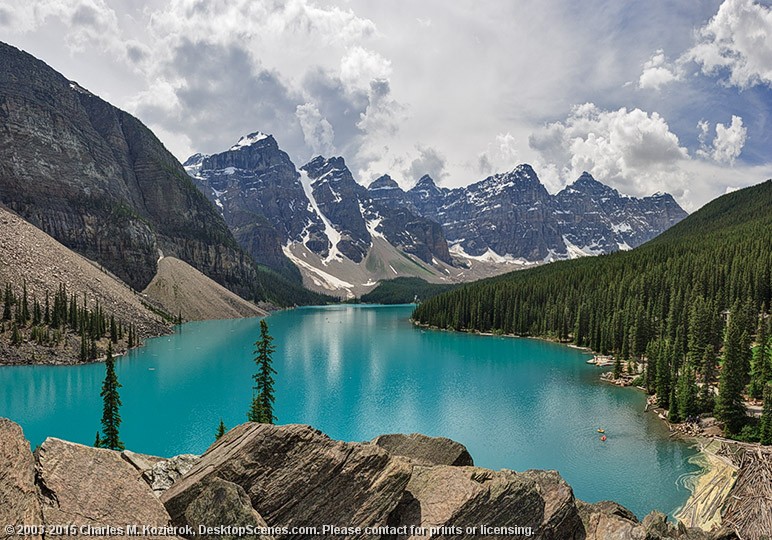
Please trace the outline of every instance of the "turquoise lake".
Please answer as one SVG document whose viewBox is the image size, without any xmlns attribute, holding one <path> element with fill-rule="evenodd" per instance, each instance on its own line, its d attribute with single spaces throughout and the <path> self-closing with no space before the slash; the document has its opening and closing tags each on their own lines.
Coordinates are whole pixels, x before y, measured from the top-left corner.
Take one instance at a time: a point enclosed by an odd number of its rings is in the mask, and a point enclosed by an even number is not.
<svg viewBox="0 0 772 540">
<path fill-rule="evenodd" d="M 585 363 L 589 356 L 581 351 L 539 340 L 471 335 L 417 329 L 408 321 L 413 306 L 340 306 L 293 309 L 273 314 L 267 320 L 277 349 L 275 358 L 278 423 L 308 423 L 337 439 L 362 442 L 383 433 L 414 432 L 450 437 L 466 445 L 477 465 L 497 469 L 557 469 L 571 485 L 579 498 L 592 502 L 607 499 L 622 503 L 641 517 L 653 509 L 673 513 L 690 496 L 683 480 L 700 469 L 689 462 L 697 450 L 669 438 L 666 426 L 644 411 L 645 395 L 637 390 L 617 388 L 599 381 L 600 369 Z M 116 363 L 123 401 L 121 439 L 133 451 L 164 456 L 186 453 L 202 453 L 212 442 L 220 417 L 229 428 L 245 421 L 251 395 L 254 341 L 259 337 L 259 319 L 187 323 L 174 335 L 153 339 Z M 104 364 L 67 367 L 0 367 L 0 415 L 20 423 L 34 446 L 49 435 L 92 445 L 101 419 L 100 387 L 104 376 Z M 608 441 L 599 441 L 598 426 L 605 428 Z"/>
</svg>

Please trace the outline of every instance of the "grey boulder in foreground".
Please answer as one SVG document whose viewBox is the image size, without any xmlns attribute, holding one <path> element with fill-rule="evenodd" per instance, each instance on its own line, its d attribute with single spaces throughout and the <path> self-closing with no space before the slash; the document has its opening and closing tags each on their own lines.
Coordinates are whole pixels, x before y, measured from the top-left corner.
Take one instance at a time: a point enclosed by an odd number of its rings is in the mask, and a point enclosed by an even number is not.
<svg viewBox="0 0 772 540">
<path fill-rule="evenodd" d="M 613 502 L 589 504 L 576 500 L 569 485 L 555 471 L 492 471 L 471 465 L 471 457 L 461 444 L 446 439 L 412 435 L 382 436 L 369 443 L 347 443 L 333 440 L 307 425 L 278 426 L 250 423 L 233 428 L 197 460 L 187 457 L 184 473 L 161 492 L 149 471 L 165 461 L 173 468 L 179 461 L 89 447 L 48 438 L 33 455 L 18 425 L 0 418 L 0 524 L 90 527 L 90 538 L 125 537 L 127 524 L 152 526 L 143 537 L 237 538 L 240 530 L 258 531 L 248 536 L 265 540 L 291 538 L 471 538 L 506 539 L 525 537 L 547 540 L 711 540 L 737 538 L 733 533 L 708 533 L 666 523 L 663 514 L 652 513 L 640 524 L 632 513 Z M 3 530 L 0 539 L 17 537 Z M 477 527 L 477 534 L 466 533 L 467 527 Z M 336 534 L 325 526 L 343 527 Z"/>
</svg>

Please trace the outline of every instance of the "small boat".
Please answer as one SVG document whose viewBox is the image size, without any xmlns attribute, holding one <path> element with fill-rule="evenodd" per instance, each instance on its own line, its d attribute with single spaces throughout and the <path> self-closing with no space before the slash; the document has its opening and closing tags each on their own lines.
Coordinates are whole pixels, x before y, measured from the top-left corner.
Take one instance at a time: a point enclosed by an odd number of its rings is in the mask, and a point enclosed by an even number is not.
<svg viewBox="0 0 772 540">
<path fill-rule="evenodd" d="M 605 442 L 607 439 L 608 438 L 604 435 L 602 435 L 600 439 L 600 440 Z"/>
<path fill-rule="evenodd" d="M 603 428 L 599 428 L 598 427 L 597 432 L 602 434 L 606 432 L 605 431 Z"/>
</svg>

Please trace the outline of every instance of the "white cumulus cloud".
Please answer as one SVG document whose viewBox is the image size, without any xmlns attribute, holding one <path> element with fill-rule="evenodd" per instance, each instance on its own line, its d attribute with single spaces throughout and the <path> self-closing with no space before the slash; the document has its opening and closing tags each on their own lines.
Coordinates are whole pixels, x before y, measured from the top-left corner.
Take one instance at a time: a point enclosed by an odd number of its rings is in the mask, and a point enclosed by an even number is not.
<svg viewBox="0 0 772 540">
<path fill-rule="evenodd" d="M 643 89 L 651 89 L 658 90 L 666 84 L 680 79 L 680 76 L 678 67 L 667 62 L 663 49 L 658 49 L 648 61 L 644 63 L 642 73 L 639 79 L 639 87 Z"/>
<path fill-rule="evenodd" d="M 728 83 L 743 88 L 759 84 L 772 85 L 772 7 L 762 5 L 751 0 L 725 0 L 714 17 L 704 26 L 698 30 L 698 43 L 685 54 L 684 58 L 697 62 L 705 74 L 728 73 Z"/>
<path fill-rule="evenodd" d="M 698 123 L 700 147 L 697 151 L 697 155 L 723 164 L 734 165 L 735 160 L 741 153 L 747 138 L 747 128 L 743 125 L 743 121 L 741 117 L 733 115 L 730 124 L 726 125 L 717 122 L 715 129 L 715 135 L 711 145 L 708 145 L 708 139 L 710 132 L 710 124 L 703 120 Z"/>
<path fill-rule="evenodd" d="M 517 164 L 518 155 L 516 138 L 509 132 L 497 134 L 494 142 L 487 145 L 486 149 L 478 155 L 477 168 L 480 174 L 487 175 L 497 172 L 513 169 Z"/>
<path fill-rule="evenodd" d="M 719 162 L 733 164 L 735 160 L 740 154 L 745 143 L 747 135 L 747 129 L 743 124 L 742 118 L 733 114 L 731 124 L 727 126 L 720 123 L 716 124 L 716 136 L 713 142 L 713 150 L 712 157 Z"/>
<path fill-rule="evenodd" d="M 350 49 L 341 60 L 340 77 L 343 82 L 351 87 L 363 89 L 367 89 L 370 85 L 371 81 L 378 80 L 387 80 L 391 74 L 391 63 L 379 54 L 359 46 L 355 46 Z"/>
<path fill-rule="evenodd" d="M 670 130 L 666 121 L 656 112 L 650 113 L 637 109 L 629 110 L 623 107 L 614 111 L 603 110 L 590 102 L 574 107 L 567 120 L 551 123 L 532 135 L 529 141 L 531 148 L 539 152 L 546 166 L 553 165 L 560 171 L 563 178 L 575 178 L 585 170 L 628 195 L 648 195 L 656 191 L 668 191 L 677 196 L 683 194 L 686 177 L 678 166 L 689 159 L 687 150 L 681 146 L 678 137 Z"/>
</svg>

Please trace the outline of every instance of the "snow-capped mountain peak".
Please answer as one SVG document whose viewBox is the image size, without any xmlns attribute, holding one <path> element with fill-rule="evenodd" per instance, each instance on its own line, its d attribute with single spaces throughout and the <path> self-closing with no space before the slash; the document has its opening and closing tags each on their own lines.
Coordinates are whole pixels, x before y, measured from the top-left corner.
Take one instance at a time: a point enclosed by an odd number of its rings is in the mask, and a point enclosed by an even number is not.
<svg viewBox="0 0 772 540">
<path fill-rule="evenodd" d="M 232 151 L 238 150 L 244 147 L 247 147 L 269 138 L 272 138 L 272 136 L 259 131 L 258 131 L 241 137 L 235 145 L 231 146 L 229 150 Z"/>
<path fill-rule="evenodd" d="M 440 187 L 426 174 L 407 192 L 386 173 L 366 187 L 357 182 L 342 156 L 316 156 L 298 170 L 273 137 L 258 131 L 245 136 L 226 151 L 212 155 L 194 154 L 183 164 L 200 189 L 218 208 L 239 242 L 257 261 L 288 275 L 302 274 L 305 284 L 319 290 L 348 294 L 374 286 L 377 280 L 406 275 L 434 276 L 433 280 L 462 280 L 483 277 L 517 267 L 632 248 L 660 233 L 687 215 L 668 194 L 639 199 L 625 196 L 586 173 L 558 194 L 550 195 L 531 166 L 525 163 L 462 188 Z"/>
</svg>

